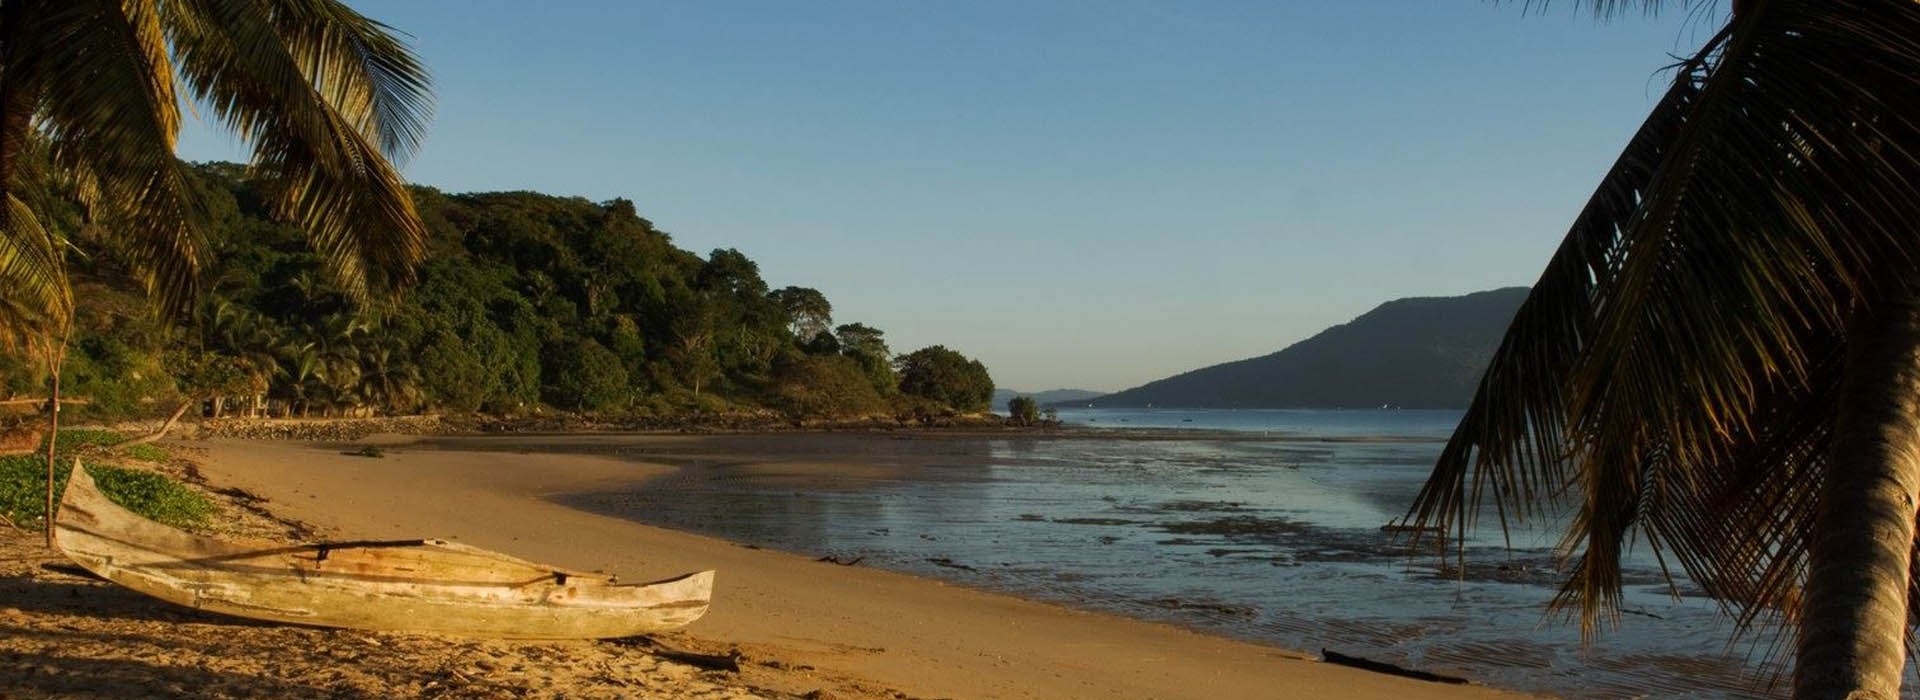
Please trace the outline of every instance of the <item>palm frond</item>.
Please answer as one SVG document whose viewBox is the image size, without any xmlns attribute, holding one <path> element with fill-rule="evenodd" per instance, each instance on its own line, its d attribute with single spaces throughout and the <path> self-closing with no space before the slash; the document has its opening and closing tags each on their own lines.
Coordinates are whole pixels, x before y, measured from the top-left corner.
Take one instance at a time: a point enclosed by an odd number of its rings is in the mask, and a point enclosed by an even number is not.
<svg viewBox="0 0 1920 700">
<path fill-rule="evenodd" d="M 1819 450 L 1777 442 L 1781 434 L 1817 434 L 1805 421 L 1832 416 L 1831 407 L 1806 401 L 1839 375 L 1812 369 L 1833 354 L 1851 311 L 1920 260 L 1909 223 L 1920 215 L 1920 161 L 1882 146 L 1915 132 L 1905 113 L 1920 95 L 1920 32 L 1920 11 L 1891 12 L 1875 30 L 1856 24 L 1873 10 L 1870 4 L 1778 1 L 1758 4 L 1734 20 L 1733 40 L 1715 66 L 1677 146 L 1648 195 L 1615 281 L 1601 287 L 1599 331 L 1575 378 L 1569 420 L 1590 448 L 1579 470 L 1593 481 L 1613 479 L 1642 493 L 1678 494 L 1641 523 L 1648 538 L 1691 554 L 1689 572 L 1712 594 L 1751 604 L 1783 600 L 1786 589 L 1729 584 L 1750 575 L 1756 561 L 1726 556 L 1719 524 L 1736 513 L 1662 513 L 1689 504 L 1727 503 L 1716 482 L 1745 468 L 1755 443 L 1776 448 L 1778 458 L 1804 453 L 1818 465 Z M 1581 513 L 1600 527 L 1574 535 L 1589 544 L 1622 537 L 1633 520 L 1607 521 L 1599 507 Z M 1795 491 L 1738 513 L 1757 520 L 1805 506 L 1813 491 Z M 1581 570 L 1579 586 L 1618 590 L 1618 560 Z M 1760 557 L 1800 551 L 1804 542 L 1784 542 Z M 1760 465 L 1775 473 L 1802 463 L 1784 459 Z M 1575 596 L 1591 612 L 1608 603 Z"/>
<path fill-rule="evenodd" d="M 1632 14 L 1651 16 L 1658 15 L 1670 9 L 1677 9 L 1694 12 L 1719 4 L 1719 0 L 1567 0 L 1567 4 L 1579 9 L 1583 8 L 1597 18 L 1606 19 Z M 1557 4 L 1554 0 L 1519 0 L 1528 11 L 1545 12 Z"/>
<path fill-rule="evenodd" d="M 1822 479 L 1845 323 L 1883 285 L 1903 283 L 1920 257 L 1911 222 L 1920 218 L 1920 154 L 1907 150 L 1920 141 L 1920 5 L 1861 1 L 1754 0 L 1740 4 L 1720 45 L 1701 55 L 1698 76 L 1683 73 L 1671 91 L 1607 178 L 1633 194 L 1631 207 L 1589 207 L 1510 330 L 1470 409 L 1410 514 L 1419 521 L 1463 528 L 1481 483 L 1492 489 L 1504 515 L 1524 510 L 1549 484 L 1581 494 L 1563 550 L 1579 561 L 1557 602 L 1581 609 L 1584 631 L 1611 613 L 1621 584 L 1619 555 L 1638 532 L 1658 551 L 1668 551 L 1706 592 L 1737 607 L 1744 626 L 1791 600 L 1804 571 L 1813 495 Z"/>
<path fill-rule="evenodd" d="M 403 162 L 411 157 L 424 139 L 433 109 L 426 70 L 412 51 L 394 35 L 393 28 L 367 18 L 336 0 L 283 0 L 275 17 L 280 35 L 317 90 L 361 133 L 375 138 L 387 158 Z"/>
<path fill-rule="evenodd" d="M 387 146 L 407 150 L 417 143 L 426 114 L 425 77 L 414 58 L 380 26 L 323 0 L 176 0 L 163 7 L 180 74 L 192 93 L 253 146 L 253 166 L 274 194 L 277 213 L 303 226 L 342 284 L 357 299 L 374 290 L 407 284 L 424 249 L 425 232 L 401 179 L 387 160 Z"/>
<path fill-rule="evenodd" d="M 55 169 L 77 185 L 72 188 L 107 234 L 124 240 L 135 253 L 144 280 L 163 310 L 177 312 L 187 308 L 197 284 L 202 252 L 200 216 L 187 173 L 173 151 L 181 119 L 158 9 L 153 2 L 75 0 L 50 9 L 37 21 L 31 51 L 41 76 L 40 122 Z"/>
<path fill-rule="evenodd" d="M 32 210 L 18 198 L 8 195 L 0 212 L 0 289 L 7 289 L 7 294 L 0 294 L 0 348 L 14 349 L 27 340 L 63 326 L 72 313 L 72 301 L 60 255 L 60 243 L 42 226 Z"/>
<path fill-rule="evenodd" d="M 1408 515 L 1410 520 L 1456 532 L 1473 527 L 1484 498 L 1490 495 L 1505 527 L 1508 516 L 1525 520 L 1544 501 L 1553 501 L 1568 483 L 1570 449 L 1564 435 L 1567 416 L 1565 386 L 1591 342 L 1597 315 L 1593 300 L 1615 264 L 1622 238 L 1697 95 L 1699 60 L 1681 66 L 1676 79 L 1597 188 L 1515 316 L 1480 383 L 1473 400 Z"/>
</svg>

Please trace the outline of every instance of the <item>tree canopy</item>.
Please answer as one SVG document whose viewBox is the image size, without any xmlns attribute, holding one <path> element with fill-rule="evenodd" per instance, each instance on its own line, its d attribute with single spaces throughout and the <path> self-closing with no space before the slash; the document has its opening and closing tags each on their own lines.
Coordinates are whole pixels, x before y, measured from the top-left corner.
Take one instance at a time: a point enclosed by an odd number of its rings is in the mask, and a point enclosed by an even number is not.
<svg viewBox="0 0 1920 700">
<path fill-rule="evenodd" d="M 202 299 L 178 322 L 151 314 L 133 272 L 135 252 L 114 248 L 70 262 L 81 295 L 67 389 L 94 399 L 85 410 L 106 416 L 148 413 L 189 398 L 212 401 L 220 414 L 263 410 L 298 415 L 354 415 L 441 411 L 519 415 L 551 409 L 600 413 L 670 415 L 696 411 L 772 409 L 794 417 L 840 418 L 901 412 L 899 387 L 882 330 L 856 322 L 829 329 L 831 305 L 817 289 L 790 286 L 771 293 L 755 262 L 739 250 L 721 249 L 702 257 L 678 247 L 624 199 L 599 202 L 525 192 L 447 194 L 424 187 L 409 191 L 424 224 L 428 256 L 409 295 L 376 304 L 362 302 L 339 281 L 299 227 L 275 218 L 266 184 L 245 167 L 214 163 L 185 169 L 209 215 Z M 32 394 L 43 382 L 44 368 L 17 353 L 0 356 L 0 393 Z"/>
<path fill-rule="evenodd" d="M 920 397 L 962 411 L 973 412 L 989 410 L 994 386 L 984 365 L 955 351 L 936 345 L 903 355 L 896 360 L 900 391 L 908 395 Z"/>
</svg>

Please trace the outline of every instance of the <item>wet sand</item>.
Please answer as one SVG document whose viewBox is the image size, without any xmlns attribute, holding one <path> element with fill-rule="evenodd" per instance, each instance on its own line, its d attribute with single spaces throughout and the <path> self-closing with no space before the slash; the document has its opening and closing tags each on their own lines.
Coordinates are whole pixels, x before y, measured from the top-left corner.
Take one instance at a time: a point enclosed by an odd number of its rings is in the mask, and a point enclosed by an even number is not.
<svg viewBox="0 0 1920 700">
<path fill-rule="evenodd" d="M 241 488 L 265 498 L 272 512 L 329 528 L 340 536 L 373 538 L 439 536 L 563 566 L 614 571 L 627 580 L 644 580 L 709 568 L 719 570 L 713 611 L 686 633 L 691 644 L 737 646 L 770 668 L 805 668 L 842 680 L 837 696 L 858 696 L 860 687 L 894 689 L 916 697 L 1147 698 L 1481 698 L 1518 696 L 1489 688 L 1423 682 L 1320 663 L 1299 652 L 1212 637 L 1173 627 L 1039 603 L 886 571 L 841 566 L 576 510 L 552 502 L 563 495 L 623 488 L 676 471 L 650 460 L 703 437 L 439 438 L 427 444 L 386 437 L 388 456 L 380 460 L 342 455 L 340 447 L 245 441 L 191 443 L 208 449 L 202 470 L 211 485 Z M 815 479 L 880 474 L 897 460 L 877 438 L 873 454 L 829 455 L 805 435 L 794 435 L 774 451 L 764 444 L 703 466 L 763 478 Z M 570 443 L 585 451 L 615 443 L 633 447 L 619 458 L 565 453 Z"/>
</svg>

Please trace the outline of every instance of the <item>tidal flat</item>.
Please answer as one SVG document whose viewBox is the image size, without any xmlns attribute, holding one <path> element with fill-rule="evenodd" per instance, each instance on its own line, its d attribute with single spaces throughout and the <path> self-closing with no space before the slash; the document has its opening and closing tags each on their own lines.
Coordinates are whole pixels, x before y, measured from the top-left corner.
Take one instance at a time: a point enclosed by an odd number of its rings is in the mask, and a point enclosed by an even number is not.
<svg viewBox="0 0 1920 700">
<path fill-rule="evenodd" d="M 1510 547 L 1491 512 L 1459 551 L 1440 552 L 1435 538 L 1388 526 L 1404 516 L 1457 412 L 1278 412 L 1265 416 L 1092 411 L 1072 415 L 1083 429 L 1020 436 L 923 433 L 743 434 L 680 438 L 516 438 L 523 449 L 585 451 L 680 467 L 679 471 L 629 488 L 570 494 L 559 500 L 575 508 L 839 562 L 851 562 L 1307 652 L 1325 649 L 1473 679 L 1493 686 L 1572 697 L 1771 697 L 1773 630 L 1760 629 L 1733 640 L 1731 622 L 1684 578 L 1669 580 L 1645 548 L 1630 555 L 1621 618 L 1587 646 L 1576 622 L 1546 612 L 1564 572 L 1554 547 L 1561 522 L 1550 517 L 1512 529 Z M 1125 430 L 1087 430 L 1104 422 Z"/>
</svg>

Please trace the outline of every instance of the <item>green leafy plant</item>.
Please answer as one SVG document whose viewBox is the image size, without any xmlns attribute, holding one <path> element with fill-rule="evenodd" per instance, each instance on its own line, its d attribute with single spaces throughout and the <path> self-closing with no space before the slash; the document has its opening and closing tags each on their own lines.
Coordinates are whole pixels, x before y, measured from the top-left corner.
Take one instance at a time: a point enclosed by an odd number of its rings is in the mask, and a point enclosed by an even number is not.
<svg viewBox="0 0 1920 700">
<path fill-rule="evenodd" d="M 178 527 L 201 523 L 214 512 L 214 505 L 203 496 L 166 476 L 147 471 L 89 464 L 88 468 L 108 498 L 134 512 L 158 522 Z M 19 455 L 0 458 L 0 514 L 22 527 L 42 521 L 46 514 L 44 505 L 45 485 L 44 458 L 36 455 Z M 57 472 L 56 492 L 64 487 L 71 473 L 72 460 L 61 459 Z"/>
</svg>

